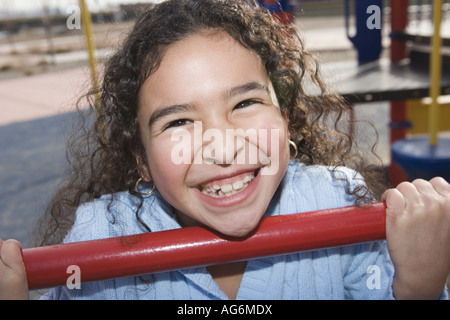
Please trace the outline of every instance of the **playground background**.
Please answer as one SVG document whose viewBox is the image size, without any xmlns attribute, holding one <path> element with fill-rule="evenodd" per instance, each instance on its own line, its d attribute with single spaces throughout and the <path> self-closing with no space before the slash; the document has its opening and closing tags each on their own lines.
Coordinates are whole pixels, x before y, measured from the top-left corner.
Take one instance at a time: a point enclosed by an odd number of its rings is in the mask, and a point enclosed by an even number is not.
<svg viewBox="0 0 450 320">
<path fill-rule="evenodd" d="M 14 35 L 13 46 L 6 36 L 0 40 L 0 169 L 0 234 L 3 239 L 14 238 L 22 241 L 25 248 L 31 246 L 32 232 L 36 220 L 42 214 L 53 191 L 67 171 L 65 156 L 65 141 L 72 128 L 73 121 L 76 117 L 74 106 L 78 98 L 91 86 L 83 33 L 79 30 L 67 30 L 65 26 L 54 27 L 54 35 L 51 43 L 53 52 L 50 52 L 48 39 L 43 28 L 25 29 Z M 356 53 L 346 36 L 342 12 L 336 1 L 332 2 L 320 12 L 320 8 L 313 5 L 311 10 L 305 9 L 297 13 L 296 22 L 303 31 L 306 46 L 318 56 L 325 63 L 329 62 L 356 59 Z M 112 52 L 126 35 L 134 21 L 93 23 L 97 59 L 101 62 Z M 378 151 L 384 162 L 389 163 L 389 152 L 387 136 L 388 108 L 387 103 L 374 103 L 355 106 L 358 118 L 371 120 L 377 128 L 380 136 Z M 357 134 L 358 139 L 362 141 L 374 137 Z"/>
<path fill-rule="evenodd" d="M 14 33 L 0 32 L 0 222 L 0 235 L 2 239 L 14 238 L 22 242 L 24 247 L 33 247 L 33 231 L 37 220 L 42 214 L 57 185 L 68 171 L 65 158 L 65 141 L 77 116 L 74 107 L 76 100 L 90 87 L 90 75 L 87 62 L 88 56 L 85 49 L 85 40 L 81 30 L 67 28 L 65 22 L 70 14 L 60 10 L 56 12 L 47 11 L 47 18 L 57 23 L 49 29 L 45 17 L 26 17 L 15 16 L 15 19 L 23 22 Z M 297 6 L 295 22 L 303 32 L 307 48 L 318 56 L 326 70 L 328 64 L 341 61 L 357 60 L 357 54 L 346 35 L 342 1 L 305 1 Z M 118 7 L 113 13 L 97 13 L 93 15 L 96 55 L 100 64 L 111 54 L 128 32 L 134 21 L 135 12 L 143 6 L 138 4 Z M 389 102 L 384 102 L 355 104 L 355 118 L 370 121 L 377 129 L 379 142 L 376 150 L 386 167 L 390 162 L 389 129 Z M 376 137 L 365 125 L 356 129 L 355 135 L 360 145 L 370 145 Z M 389 57 L 389 11 L 385 10 L 383 17 L 383 46 L 382 57 Z M 338 86 L 330 77 L 329 82 Z"/>
</svg>

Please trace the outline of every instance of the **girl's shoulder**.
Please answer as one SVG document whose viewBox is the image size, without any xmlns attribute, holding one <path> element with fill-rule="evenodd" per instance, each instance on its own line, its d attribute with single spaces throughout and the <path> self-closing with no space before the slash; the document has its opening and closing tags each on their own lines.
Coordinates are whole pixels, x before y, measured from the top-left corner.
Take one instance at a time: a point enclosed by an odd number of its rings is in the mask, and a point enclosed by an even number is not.
<svg viewBox="0 0 450 320">
<path fill-rule="evenodd" d="M 64 242 L 75 242 L 80 241 L 102 239 L 127 234 L 140 233 L 134 221 L 135 213 L 138 207 L 139 203 L 136 197 L 127 192 L 121 192 L 111 195 L 105 195 L 99 198 L 80 205 L 76 212 L 75 223 L 65 238 Z"/>
<path fill-rule="evenodd" d="M 319 165 L 306 165 L 297 161 L 291 161 L 283 182 L 283 191 L 282 195 L 286 200 L 295 204 L 295 211 L 319 210 L 354 205 L 357 197 L 354 191 L 360 187 L 365 188 L 365 183 L 363 177 L 358 172 L 346 167 L 334 167 Z"/>
<path fill-rule="evenodd" d="M 288 167 L 287 174 L 292 179 L 298 179 L 305 178 L 312 179 L 317 182 L 326 183 L 334 183 L 337 181 L 346 181 L 350 183 L 357 184 L 364 183 L 364 180 L 360 173 L 350 168 L 342 166 L 309 165 L 305 165 L 304 163 L 295 160 L 290 162 Z"/>
</svg>

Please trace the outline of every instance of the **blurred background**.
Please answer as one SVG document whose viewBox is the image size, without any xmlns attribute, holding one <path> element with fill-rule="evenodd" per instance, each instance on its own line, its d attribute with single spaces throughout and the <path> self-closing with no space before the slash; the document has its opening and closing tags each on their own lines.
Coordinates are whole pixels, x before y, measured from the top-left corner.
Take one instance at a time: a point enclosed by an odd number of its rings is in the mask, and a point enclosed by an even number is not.
<svg viewBox="0 0 450 320">
<path fill-rule="evenodd" d="M 0 199 L 0 235 L 3 239 L 15 238 L 30 246 L 30 237 L 35 221 L 42 213 L 52 192 L 66 171 L 64 145 L 66 136 L 71 129 L 75 101 L 91 86 L 88 52 L 79 13 L 79 2 L 75 0 L 0 0 Z M 303 30 L 306 46 L 325 62 L 348 60 L 356 61 L 357 55 L 345 32 L 344 1 L 330 1 L 299 1 L 294 3 L 295 22 Z M 86 0 L 87 5 L 91 14 L 95 56 L 99 66 L 118 47 L 129 31 L 140 12 L 155 1 L 109 0 Z M 381 103 L 379 108 L 368 108 L 367 112 L 377 114 L 376 123 L 383 139 L 387 131 L 386 126 L 388 121 L 385 104 Z M 388 144 L 381 141 L 379 145 L 380 155 L 386 159 Z M 373 115 L 365 114 L 365 118 L 373 119 Z"/>
<path fill-rule="evenodd" d="M 0 0 L 0 235 L 2 239 L 14 238 L 20 240 L 26 248 L 32 246 L 32 232 L 37 220 L 42 214 L 55 188 L 68 171 L 65 158 L 65 139 L 72 129 L 73 120 L 77 117 L 74 106 L 78 98 L 89 89 L 91 82 L 88 51 L 80 15 L 80 2 L 76 0 Z M 355 68 L 365 66 L 354 40 L 358 31 L 355 4 L 355 0 L 299 0 L 282 3 L 292 15 L 286 18 L 299 26 L 304 36 L 306 47 L 318 56 L 328 77 L 329 82 L 339 88 L 339 74 L 333 73 L 336 65 L 348 63 Z M 147 7 L 154 5 L 157 1 L 109 0 L 85 0 L 92 20 L 93 53 L 97 62 L 97 69 L 113 53 L 127 35 L 138 15 Z M 354 103 L 354 118 L 371 121 L 378 133 L 378 142 L 376 150 L 386 169 L 391 163 L 390 102 L 378 100 L 368 96 Z M 433 31 L 432 14 L 432 1 L 406 1 L 407 32 L 409 36 L 429 38 Z M 390 1 L 381 1 L 380 51 L 374 61 L 390 60 L 392 35 Z M 359 144 L 365 147 L 373 144 L 377 138 L 375 132 L 366 125 L 352 129 Z M 443 7 L 442 36 L 449 39 L 450 27 L 450 0 L 445 0 Z M 273 5 L 273 1 L 260 1 L 267 6 Z M 448 69 L 444 69 L 444 74 L 448 74 Z"/>
</svg>

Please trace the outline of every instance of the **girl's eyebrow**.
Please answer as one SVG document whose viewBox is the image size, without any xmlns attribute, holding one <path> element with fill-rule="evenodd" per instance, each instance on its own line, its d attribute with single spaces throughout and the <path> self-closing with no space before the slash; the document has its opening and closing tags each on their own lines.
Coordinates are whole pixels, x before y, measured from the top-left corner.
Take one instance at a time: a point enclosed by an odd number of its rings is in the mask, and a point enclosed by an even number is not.
<svg viewBox="0 0 450 320">
<path fill-rule="evenodd" d="M 229 99 L 235 96 L 243 95 L 244 94 L 248 92 L 256 90 L 257 91 L 262 91 L 270 95 L 270 92 L 268 87 L 261 83 L 254 81 L 248 83 L 231 88 L 227 90 L 226 90 L 224 95 L 225 99 Z"/>
<path fill-rule="evenodd" d="M 195 105 L 189 104 L 179 104 L 175 105 L 164 107 L 154 112 L 151 116 L 149 120 L 149 124 L 150 128 L 156 121 L 166 116 L 185 112 L 194 111 L 197 109 Z M 270 94 L 269 88 L 263 84 L 255 81 L 254 81 L 241 85 L 236 86 L 226 90 L 222 96 L 227 100 L 233 97 L 241 95 L 251 91 L 262 91 L 265 93 Z"/>
<path fill-rule="evenodd" d="M 188 104 L 185 105 L 183 104 L 179 105 L 174 105 L 162 108 L 154 112 L 151 116 L 149 120 L 149 126 L 151 127 L 155 122 L 164 117 L 170 115 L 178 113 L 189 112 L 189 111 L 196 110 L 196 108 L 194 105 Z"/>
</svg>

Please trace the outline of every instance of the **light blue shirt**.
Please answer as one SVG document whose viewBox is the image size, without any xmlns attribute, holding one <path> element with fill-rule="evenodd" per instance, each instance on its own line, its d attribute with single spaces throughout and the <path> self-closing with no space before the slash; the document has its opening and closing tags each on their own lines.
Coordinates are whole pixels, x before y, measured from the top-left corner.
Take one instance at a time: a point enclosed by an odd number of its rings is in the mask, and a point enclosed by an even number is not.
<svg viewBox="0 0 450 320">
<path fill-rule="evenodd" d="M 392 284 L 394 270 L 384 241 L 367 243 L 258 259 L 248 261 L 237 295 L 237 299 L 273 299 L 393 299 Z M 51 289 L 42 299 L 228 299 L 204 267 L 198 267 L 189 269 L 158 273 L 136 277 L 129 277 L 81 284 L 81 289 L 71 289 L 64 287 Z M 325 166 L 306 166 L 297 162 L 291 162 L 279 188 L 266 212 L 266 216 L 296 213 L 354 205 L 354 198 L 345 193 L 346 182 L 335 177 L 347 178 L 351 187 L 364 181 L 350 169 L 341 168 L 334 174 Z M 135 234 L 146 232 L 134 217 L 139 200 L 128 192 L 118 193 L 109 212 L 107 208 L 110 202 L 111 196 L 106 196 L 81 206 L 78 210 L 74 226 L 66 238 L 65 242 L 72 242 Z M 170 205 L 156 192 L 146 198 L 140 213 L 141 218 L 153 232 L 180 228 Z"/>
</svg>

